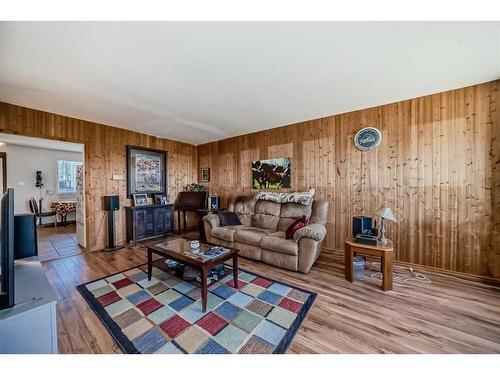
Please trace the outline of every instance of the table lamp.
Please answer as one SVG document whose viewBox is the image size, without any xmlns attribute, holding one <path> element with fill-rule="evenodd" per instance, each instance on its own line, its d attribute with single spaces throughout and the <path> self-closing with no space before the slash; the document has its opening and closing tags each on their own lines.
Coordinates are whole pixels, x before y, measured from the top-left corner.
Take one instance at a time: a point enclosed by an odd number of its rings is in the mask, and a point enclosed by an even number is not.
<svg viewBox="0 0 500 375">
<path fill-rule="evenodd" d="M 385 221 L 386 219 L 394 222 L 398 222 L 397 221 L 392 211 L 389 207 L 381 207 L 375 214 L 378 216 L 382 218 L 381 229 L 379 240 L 383 243 L 387 243 L 387 240 L 385 236 Z"/>
</svg>

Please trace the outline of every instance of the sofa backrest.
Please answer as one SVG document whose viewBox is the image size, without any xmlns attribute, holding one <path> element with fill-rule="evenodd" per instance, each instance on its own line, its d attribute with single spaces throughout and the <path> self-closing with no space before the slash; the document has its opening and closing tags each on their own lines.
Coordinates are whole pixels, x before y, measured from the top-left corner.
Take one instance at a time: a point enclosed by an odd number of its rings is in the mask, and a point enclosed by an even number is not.
<svg viewBox="0 0 500 375">
<path fill-rule="evenodd" d="M 246 196 L 237 197 L 232 199 L 228 206 L 228 210 L 236 213 L 242 225 L 248 226 L 252 226 L 252 219 L 254 214 L 256 202 L 258 202 L 252 197 Z"/>
<path fill-rule="evenodd" d="M 236 213 L 243 225 L 248 226 L 254 226 L 275 231 L 285 231 L 294 220 L 304 215 L 308 218 L 310 223 L 314 223 L 326 225 L 328 212 L 328 202 L 323 200 L 314 200 L 311 206 L 306 206 L 295 203 L 282 203 L 284 204 L 261 200 L 256 200 L 251 196 L 240 196 L 232 199 L 228 206 L 228 210 Z"/>
<path fill-rule="evenodd" d="M 320 224 L 326 226 L 327 221 L 328 217 L 328 213 L 329 205 L 328 201 L 322 200 L 314 200 L 312 206 L 312 211 L 311 216 L 309 222 L 312 224 Z"/>
<path fill-rule="evenodd" d="M 281 207 L 281 203 L 274 202 L 262 200 L 257 200 L 255 205 L 255 209 L 254 214 L 252 220 L 252 226 L 270 230 L 277 231 L 278 226 L 280 218 Z"/>
<path fill-rule="evenodd" d="M 280 219 L 278 225 L 278 231 L 286 231 L 289 226 L 298 218 L 305 216 L 309 219 L 311 215 L 311 211 L 312 207 L 310 206 L 306 206 L 301 204 L 293 203 L 282 203 L 281 206 Z"/>
</svg>

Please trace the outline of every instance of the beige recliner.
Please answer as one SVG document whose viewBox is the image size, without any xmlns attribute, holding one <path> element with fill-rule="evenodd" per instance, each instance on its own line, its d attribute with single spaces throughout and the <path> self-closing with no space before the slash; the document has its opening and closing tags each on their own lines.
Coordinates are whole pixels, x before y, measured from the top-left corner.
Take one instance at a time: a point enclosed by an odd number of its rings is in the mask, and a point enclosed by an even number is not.
<svg viewBox="0 0 500 375">
<path fill-rule="evenodd" d="M 326 225 L 328 210 L 328 202 L 316 199 L 310 206 L 294 203 L 279 203 L 263 200 L 256 200 L 252 197 L 245 196 L 234 198 L 229 205 L 228 210 L 236 213 L 242 225 L 228 226 L 221 227 L 218 214 L 209 214 L 203 218 L 207 241 L 222 246 L 233 247 L 240 250 L 239 254 L 244 257 L 262 261 L 266 263 L 291 270 L 308 273 L 310 269 L 320 254 L 322 242 L 326 235 Z M 285 233 L 291 223 L 304 215 L 309 219 L 309 224 L 295 232 L 293 239 L 285 239 Z"/>
</svg>

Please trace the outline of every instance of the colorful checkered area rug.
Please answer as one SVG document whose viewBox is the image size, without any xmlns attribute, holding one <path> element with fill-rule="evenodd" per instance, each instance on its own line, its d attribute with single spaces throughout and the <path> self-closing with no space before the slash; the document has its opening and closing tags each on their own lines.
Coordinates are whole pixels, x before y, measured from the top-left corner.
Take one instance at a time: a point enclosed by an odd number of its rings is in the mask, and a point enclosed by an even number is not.
<svg viewBox="0 0 500 375">
<path fill-rule="evenodd" d="M 157 268 L 153 268 L 153 278 L 149 281 L 141 266 L 111 276 L 78 286 L 79 291 L 92 308 L 125 353 L 168 353 L 229 354 L 233 353 L 254 354 L 284 353 L 288 347 L 313 303 L 317 294 L 242 270 L 239 270 L 238 290 L 234 288 L 232 274 L 209 286 L 206 314 L 202 312 L 200 289 L 193 285 Z"/>
</svg>

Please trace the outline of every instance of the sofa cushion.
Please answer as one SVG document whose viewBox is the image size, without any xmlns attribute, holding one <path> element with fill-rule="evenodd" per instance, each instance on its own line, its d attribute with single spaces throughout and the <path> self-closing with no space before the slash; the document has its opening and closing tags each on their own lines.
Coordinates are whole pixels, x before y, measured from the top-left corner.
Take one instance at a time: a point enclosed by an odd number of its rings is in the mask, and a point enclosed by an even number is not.
<svg viewBox="0 0 500 375">
<path fill-rule="evenodd" d="M 255 203 L 255 212 L 252 219 L 252 226 L 271 230 L 276 231 L 278 226 L 280 213 L 282 204 L 268 201 L 260 200 Z"/>
<path fill-rule="evenodd" d="M 306 226 L 308 222 L 308 220 L 304 214 L 303 216 L 294 221 L 287 229 L 286 232 L 286 239 L 291 239 L 293 238 L 296 231 Z"/>
<path fill-rule="evenodd" d="M 234 212 L 230 212 L 218 211 L 217 214 L 219 218 L 220 222 L 220 226 L 225 226 L 240 225 L 242 224 L 239 219 L 236 213 Z"/>
<path fill-rule="evenodd" d="M 271 230 L 255 227 L 245 227 L 236 231 L 234 237 L 234 241 L 246 244 L 255 246 L 259 246 L 262 237 L 273 232 Z"/>
<path fill-rule="evenodd" d="M 256 260 L 261 260 L 261 254 L 262 250 L 259 246 L 255 246 L 248 244 L 238 242 L 234 242 L 233 246 L 234 248 L 239 250 L 238 256 L 240 256 Z"/>
<path fill-rule="evenodd" d="M 234 202 L 234 205 L 230 205 L 229 208 L 233 210 L 237 215 L 241 223 L 246 226 L 252 226 L 252 218 L 254 214 L 254 210 L 256 201 L 250 197 L 241 198 L 241 199 Z"/>
<path fill-rule="evenodd" d="M 298 243 L 291 239 L 285 239 L 286 233 L 282 231 L 273 233 L 262 238 L 260 245 L 262 248 L 268 250 L 290 255 L 298 255 Z"/>
<path fill-rule="evenodd" d="M 242 225 L 237 225 L 233 226 L 229 226 L 212 228 L 211 232 L 210 233 L 211 236 L 225 241 L 232 242 L 234 241 L 234 235 L 238 229 L 244 228 L 244 226 Z"/>
<path fill-rule="evenodd" d="M 305 215 L 308 220 L 310 218 L 311 214 L 312 205 L 308 206 L 303 205 L 295 203 L 285 203 L 281 205 L 280 218 L 277 230 L 280 231 L 286 231 L 289 226 L 296 220 L 301 217 Z"/>
</svg>

